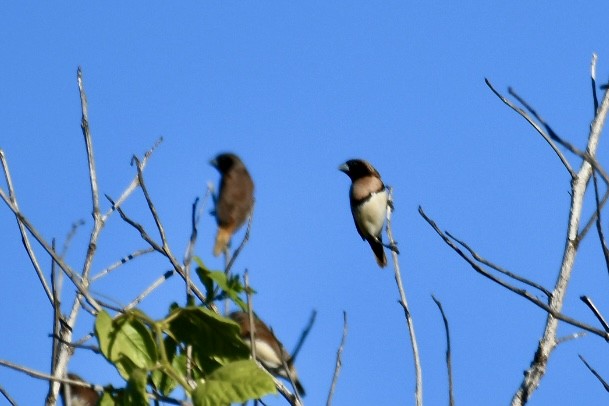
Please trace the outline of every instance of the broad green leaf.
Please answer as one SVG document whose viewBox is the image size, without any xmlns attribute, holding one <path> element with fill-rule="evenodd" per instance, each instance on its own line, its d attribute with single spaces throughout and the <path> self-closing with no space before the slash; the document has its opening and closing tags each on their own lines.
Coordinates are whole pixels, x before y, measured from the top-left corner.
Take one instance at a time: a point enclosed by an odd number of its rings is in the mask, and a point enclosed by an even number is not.
<svg viewBox="0 0 609 406">
<path fill-rule="evenodd" d="M 195 406 L 207 406 L 226 405 L 231 403 L 244 402 L 248 400 L 260 398 L 267 395 L 276 393 L 276 388 L 269 374 L 261 369 L 251 360 L 244 360 L 231 363 L 221 367 L 208 376 L 204 382 L 199 383 L 193 392 L 193 401 Z"/>
<path fill-rule="evenodd" d="M 129 377 L 122 404 L 125 406 L 148 406 L 149 404 L 146 394 L 147 371 L 140 369 L 134 369 Z"/>
<path fill-rule="evenodd" d="M 239 337 L 240 328 L 235 322 L 228 318 L 219 315 L 207 309 L 200 307 L 190 307 L 174 310 L 173 316 L 169 324 L 170 333 L 179 341 L 192 346 L 194 358 L 204 370 L 209 371 L 217 367 L 218 363 L 214 361 L 210 365 L 210 361 L 222 358 L 232 360 L 248 358 L 249 354 L 249 349 Z"/>
<path fill-rule="evenodd" d="M 103 311 L 98 314 L 95 327 L 101 351 L 108 360 L 116 366 L 123 378 L 127 379 L 131 373 L 133 368 L 151 369 L 156 364 L 158 357 L 156 346 L 151 333 L 143 323 L 127 314 L 112 320 L 108 313 Z"/>
<path fill-rule="evenodd" d="M 112 332 L 112 318 L 105 310 L 101 310 L 98 314 L 96 318 L 95 325 L 95 333 L 97 337 L 100 350 L 105 357 L 109 359 L 110 336 Z"/>
</svg>

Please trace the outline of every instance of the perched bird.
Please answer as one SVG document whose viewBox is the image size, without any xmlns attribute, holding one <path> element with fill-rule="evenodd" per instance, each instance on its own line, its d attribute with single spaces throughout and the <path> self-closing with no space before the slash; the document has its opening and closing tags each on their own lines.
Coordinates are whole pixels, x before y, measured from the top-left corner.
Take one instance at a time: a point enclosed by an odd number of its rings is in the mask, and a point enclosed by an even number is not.
<svg viewBox="0 0 609 406">
<path fill-rule="evenodd" d="M 254 202 L 253 194 L 254 186 L 252 179 L 245 166 L 237 155 L 230 153 L 223 153 L 218 155 L 209 163 L 221 173 L 218 197 L 215 206 L 215 215 L 218 227 L 213 253 L 216 257 L 227 248 L 232 236 L 243 224 L 251 213 Z"/>
<path fill-rule="evenodd" d="M 64 405 L 79 406 L 94 406 L 98 403 L 100 396 L 98 392 L 91 388 L 82 386 L 67 384 L 63 384 L 60 392 Z M 68 373 L 66 378 L 76 381 L 86 382 L 76 374 Z M 70 401 L 66 403 L 66 401 L 69 396 Z"/>
<path fill-rule="evenodd" d="M 255 348 L 256 358 L 273 374 L 290 380 L 288 374 L 284 366 L 283 360 L 288 368 L 290 374 L 298 392 L 301 396 L 305 396 L 305 391 L 299 379 L 291 357 L 280 341 L 275 336 L 273 332 L 254 314 L 254 320 Z M 240 335 L 243 341 L 251 348 L 251 326 L 248 312 L 237 311 L 230 314 L 229 317 L 240 325 Z"/>
<path fill-rule="evenodd" d="M 385 185 L 382 181 L 379 173 L 368 161 L 357 159 L 350 159 L 338 168 L 338 169 L 348 175 L 352 182 L 350 189 L 350 205 L 356 228 L 360 236 L 369 243 L 375 256 L 377 262 L 380 267 L 385 267 L 387 263 L 381 236 L 382 228 L 384 223 L 388 201 L 388 197 Z"/>
</svg>

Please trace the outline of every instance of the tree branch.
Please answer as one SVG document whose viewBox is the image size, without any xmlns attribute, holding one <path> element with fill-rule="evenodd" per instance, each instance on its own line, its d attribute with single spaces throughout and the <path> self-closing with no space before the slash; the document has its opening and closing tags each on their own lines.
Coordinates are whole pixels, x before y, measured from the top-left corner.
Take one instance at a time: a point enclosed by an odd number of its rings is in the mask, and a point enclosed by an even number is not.
<svg viewBox="0 0 609 406">
<path fill-rule="evenodd" d="M 348 329 L 347 320 L 347 315 L 346 311 L 343 311 L 343 329 L 341 341 L 337 351 L 336 358 L 336 362 L 331 385 L 326 402 L 326 406 L 331 406 L 338 379 L 342 365 L 342 353 L 344 349 Z"/>
<path fill-rule="evenodd" d="M 410 337 L 414 361 L 416 379 L 415 388 L 415 397 L 417 406 L 423 406 L 423 389 L 422 372 L 417 342 L 412 317 L 408 307 L 405 291 L 403 287 L 400 271 L 397 250 L 393 249 L 391 250 L 394 266 L 395 278 L 400 297 L 400 303 L 403 308 Z M 386 229 L 389 242 L 389 246 L 394 247 L 397 245 L 393 238 L 391 223 L 391 219 L 394 205 L 393 203 L 392 190 L 389 186 L 388 191 L 388 202 L 386 214 Z"/>
<path fill-rule="evenodd" d="M 449 406 L 454 406 L 453 380 L 452 366 L 451 353 L 451 345 L 448 321 L 443 309 L 442 305 L 440 301 L 436 299 L 434 295 L 431 297 L 438 307 L 441 313 L 445 330 L 447 344 L 446 355 L 446 360 L 448 377 L 449 389 Z"/>
</svg>

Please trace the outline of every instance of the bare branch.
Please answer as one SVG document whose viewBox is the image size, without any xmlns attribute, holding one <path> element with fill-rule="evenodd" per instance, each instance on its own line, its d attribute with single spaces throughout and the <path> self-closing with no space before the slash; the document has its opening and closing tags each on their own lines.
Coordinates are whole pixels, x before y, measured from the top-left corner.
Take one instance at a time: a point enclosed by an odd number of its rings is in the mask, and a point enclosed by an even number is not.
<svg viewBox="0 0 609 406">
<path fill-rule="evenodd" d="M 104 221 L 128 198 L 135 189 L 139 186 L 138 175 L 136 174 L 134 178 L 119 198 L 115 201 L 111 207 L 104 215 Z M 142 171 L 146 166 L 148 160 L 157 147 L 162 143 L 164 137 L 160 137 L 150 149 L 145 153 L 143 158 L 140 162 Z"/>
<path fill-rule="evenodd" d="M 454 406 L 453 380 L 452 368 L 451 351 L 451 345 L 448 321 L 443 309 L 442 305 L 440 301 L 436 299 L 434 295 L 431 297 L 438 307 L 441 313 L 445 330 L 447 344 L 446 355 L 446 360 L 448 377 L 449 387 L 449 405 Z"/>
<path fill-rule="evenodd" d="M 71 280 L 79 291 L 96 310 L 99 310 L 100 308 L 96 301 L 82 284 L 82 280 L 80 276 L 74 272 L 52 248 L 50 244 L 44 239 L 36 229 L 19 209 L 9 198 L 4 191 L 0 189 L 0 197 L 13 212 L 17 219 L 32 235 L 65 273 Z"/>
<path fill-rule="evenodd" d="M 596 72 L 597 54 L 593 52 L 591 63 L 591 79 L 592 91 L 594 110 L 594 115 L 596 115 L 597 114 L 599 102 L 598 101 L 596 83 Z"/>
<path fill-rule="evenodd" d="M 316 318 L 317 312 L 316 310 L 313 310 L 306 326 L 303 330 L 297 343 L 294 349 L 291 354 L 292 354 L 292 362 L 294 362 L 304 343 L 314 324 Z"/>
<path fill-rule="evenodd" d="M 585 296 L 580 296 L 580 300 L 586 304 L 588 306 L 595 316 L 599 321 L 605 330 L 605 331 L 609 333 L 609 325 L 598 309 L 594 304 L 592 300 L 587 296 L 583 295 Z"/>
<path fill-rule="evenodd" d="M 336 357 L 336 362 L 331 385 L 326 402 L 326 406 L 331 406 L 338 379 L 342 365 L 342 353 L 344 349 L 347 334 L 348 330 L 347 319 L 347 315 L 346 311 L 343 311 L 343 329 L 342 336 L 339 347 L 338 346 Z"/>
<path fill-rule="evenodd" d="M 17 406 L 17 404 L 16 402 L 1 385 L 0 388 L 0 394 L 2 394 L 12 406 Z"/>
<path fill-rule="evenodd" d="M 145 230 L 143 226 L 129 218 L 120 207 L 116 206 L 111 198 L 107 194 L 106 197 L 116 208 L 123 220 L 137 230 L 142 238 L 156 251 L 160 253 L 167 258 L 168 258 L 174 269 L 185 281 L 186 277 L 184 271 L 170 251 L 165 251 L 165 249 L 153 240 Z M 206 297 L 195 284 L 191 284 L 191 288 L 193 292 L 201 302 L 206 303 Z"/>
<path fill-rule="evenodd" d="M 588 334 L 584 331 L 579 331 L 581 332 L 576 332 L 563 337 L 557 338 L 556 343 L 557 341 L 557 345 L 573 340 L 586 336 Z"/>
<path fill-rule="evenodd" d="M 156 280 L 130 303 L 124 307 L 123 311 L 125 312 L 133 308 L 143 301 L 143 299 L 162 284 L 174 274 L 174 270 L 169 270 Z"/>
<path fill-rule="evenodd" d="M 551 292 L 539 284 L 506 270 L 503 268 L 485 259 L 475 252 L 470 246 L 447 231 L 446 234 L 455 241 L 466 249 L 472 256 L 475 260 L 503 274 L 527 285 L 535 288 L 539 290 L 544 293 L 547 297 L 551 297 Z"/>
<path fill-rule="evenodd" d="M 417 406 L 422 406 L 423 402 L 423 386 L 421 365 L 412 316 L 408 307 L 405 291 L 403 287 L 400 271 L 397 250 L 391 249 L 394 267 L 395 278 L 400 297 L 400 303 L 403 308 L 410 337 L 414 361 L 416 379 L 415 388 L 415 397 Z M 394 247 L 397 245 L 393 237 L 391 225 L 391 219 L 394 206 L 393 201 L 392 188 L 388 187 L 388 203 L 386 213 L 386 228 L 389 244 L 389 246 Z"/>
<path fill-rule="evenodd" d="M 521 97 L 511 88 L 508 89 L 509 93 L 514 97 L 543 125 L 551 139 L 557 142 L 578 157 L 589 162 L 594 169 L 599 172 L 605 183 L 609 185 L 609 176 L 601 165 L 595 159 L 585 152 L 576 147 L 572 144 L 561 137 L 553 130 L 549 124 L 545 122 L 537 112 Z"/>
<path fill-rule="evenodd" d="M 558 320 L 555 314 L 560 313 L 565 299 L 567 287 L 570 279 L 581 236 L 578 232 L 581 219 L 584 198 L 589 180 L 592 175 L 593 167 L 589 160 L 584 160 L 576 176 L 571 181 L 571 201 L 569 212 L 568 228 L 561 267 L 550 302 L 551 313 L 547 317 L 545 330 L 530 366 L 525 373 L 523 381 L 512 399 L 512 406 L 519 406 L 525 404 L 536 389 L 545 373 L 550 355 L 556 345 L 556 334 L 558 326 Z M 609 94 L 606 90 L 599 108 L 590 126 L 586 151 L 586 156 L 593 158 L 595 157 L 602 129 L 609 111 Z"/>
<path fill-rule="evenodd" d="M 609 385 L 600 375 L 597 371 L 593 369 L 590 365 L 584 358 L 581 354 L 579 357 L 585 365 L 590 371 L 599 381 L 603 386 L 606 391 L 609 392 Z"/>
<path fill-rule="evenodd" d="M 601 212 L 599 198 L 597 176 L 596 178 L 596 171 L 593 175 L 593 182 L 595 195 L 596 213 L 596 223 L 597 233 L 599 237 L 607 271 L 609 272 L 609 249 L 607 246 L 602 227 L 601 218 Z"/>
<path fill-rule="evenodd" d="M 475 261 L 470 258 L 462 251 L 456 245 L 445 233 L 441 231 L 434 221 L 429 218 L 419 205 L 419 212 L 425 220 L 436 232 L 444 241 L 447 245 L 451 248 L 473 268 L 477 272 L 507 289 L 523 297 L 547 312 L 548 314 L 557 319 L 595 334 L 609 341 L 609 333 L 593 327 L 562 314 L 547 304 L 537 298 L 524 289 L 517 288 L 491 274 L 478 265 Z"/>
<path fill-rule="evenodd" d="M 254 210 L 255 206 L 253 205 L 248 221 L 246 231 L 242 241 L 235 251 L 233 253 L 228 262 L 225 269 L 225 273 L 228 275 L 235 261 L 242 250 L 246 244 L 249 240 L 252 222 L 253 220 Z"/>
<path fill-rule="evenodd" d="M 88 110 L 88 104 L 83 82 L 81 66 L 79 66 L 77 70 L 77 81 L 79 90 L 81 105 L 82 116 L 81 121 L 81 128 L 85 139 L 88 161 L 93 210 L 93 219 L 97 222 L 100 216 L 98 184 L 93 149 L 92 140 L 89 129 Z"/>
<path fill-rule="evenodd" d="M 535 128 L 535 129 L 544 139 L 550 146 L 555 153 L 568 171 L 571 177 L 571 178 L 575 178 L 576 174 L 570 164 L 566 158 L 558 148 L 556 144 L 552 140 L 548 134 L 546 134 L 540 126 L 522 109 L 516 106 L 509 100 L 499 93 L 492 85 L 488 79 L 484 79 L 487 85 L 496 96 L 499 97 L 501 101 L 512 109 L 520 115 Z"/>
<path fill-rule="evenodd" d="M 51 291 L 33 250 L 23 223 L 21 222 L 17 212 L 19 212 L 19 208 L 14 189 L 11 176 L 6 158 L 2 149 L 0 149 L 0 162 L 2 166 L 7 183 L 9 195 L 7 198 L 1 188 L 0 191 L 2 197 L 9 206 L 13 205 L 15 209 L 13 211 L 15 215 L 22 239 L 22 242 L 30 260 L 41 283 L 44 291 L 52 306 L 53 304 L 53 296 Z"/>
<path fill-rule="evenodd" d="M 138 257 L 155 251 L 154 248 L 144 248 L 146 249 L 141 249 L 134 252 L 122 258 L 101 271 L 97 274 L 90 278 L 90 283 L 91 283 L 104 276 L 126 263 Z"/>
<path fill-rule="evenodd" d="M 256 359 L 256 346 L 255 333 L 256 335 L 255 327 L 253 305 L 251 290 L 249 284 L 249 274 L 247 269 L 245 269 L 243 277 L 244 281 L 244 285 L 246 292 L 248 313 L 250 330 L 251 355 L 254 360 Z M 286 374 L 288 370 L 289 372 L 289 368 L 286 368 Z"/>
</svg>

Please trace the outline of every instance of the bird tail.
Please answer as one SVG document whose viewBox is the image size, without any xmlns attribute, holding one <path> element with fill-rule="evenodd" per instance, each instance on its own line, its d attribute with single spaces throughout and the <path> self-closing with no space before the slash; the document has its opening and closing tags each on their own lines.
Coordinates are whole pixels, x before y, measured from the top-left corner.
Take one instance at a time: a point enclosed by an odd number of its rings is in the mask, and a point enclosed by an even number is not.
<svg viewBox="0 0 609 406">
<path fill-rule="evenodd" d="M 375 258 L 378 264 L 381 268 L 384 268 L 387 264 L 387 260 L 382 243 L 380 240 L 368 239 L 368 241 L 370 245 L 375 256 Z"/>
<path fill-rule="evenodd" d="M 213 253 L 214 256 L 218 256 L 221 252 L 225 251 L 231 238 L 232 234 L 230 230 L 225 228 L 219 227 L 217 233 L 214 246 Z"/>
</svg>

